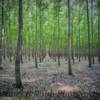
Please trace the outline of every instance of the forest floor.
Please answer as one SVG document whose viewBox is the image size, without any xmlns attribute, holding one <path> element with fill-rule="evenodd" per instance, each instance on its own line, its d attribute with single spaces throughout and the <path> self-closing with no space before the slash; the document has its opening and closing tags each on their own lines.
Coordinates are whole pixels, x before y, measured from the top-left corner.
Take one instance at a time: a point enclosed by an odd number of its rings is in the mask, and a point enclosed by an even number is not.
<svg viewBox="0 0 100 100">
<path fill-rule="evenodd" d="M 68 73 L 67 67 L 68 67 L 67 61 L 65 61 L 62 57 L 61 60 L 61 64 L 62 65 L 58 66 L 57 62 L 54 61 L 48 57 L 46 57 L 43 62 L 38 64 L 38 68 L 35 68 L 35 64 L 34 61 L 26 61 L 22 64 L 21 65 L 21 77 L 23 85 L 23 90 L 22 88 L 23 93 L 29 93 L 33 95 L 38 95 L 41 91 L 52 92 L 52 91 L 56 93 L 56 92 L 61 91 L 68 92 L 77 92 L 79 91 L 88 93 L 89 92 L 96 92 L 100 93 L 100 65 L 97 61 L 97 57 L 95 60 L 95 64 L 94 65 L 93 63 L 91 68 L 88 68 L 88 61 L 83 59 L 82 58 L 80 63 L 75 57 L 75 62 L 76 63 L 72 64 L 73 76 L 69 76 Z M 15 88 L 15 71 L 14 62 L 11 63 L 8 61 L 4 62 L 3 63 L 3 70 L 0 70 L 0 96 L 14 96 L 18 95 L 18 91 L 21 91 Z M 2 100 L 1 98 L 0 100 Z"/>
</svg>

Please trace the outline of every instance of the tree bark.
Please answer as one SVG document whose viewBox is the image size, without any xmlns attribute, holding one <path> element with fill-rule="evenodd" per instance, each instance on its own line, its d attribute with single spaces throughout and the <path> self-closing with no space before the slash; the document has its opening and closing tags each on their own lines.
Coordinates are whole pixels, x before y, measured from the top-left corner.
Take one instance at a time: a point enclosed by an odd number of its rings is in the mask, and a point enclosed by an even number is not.
<svg viewBox="0 0 100 100">
<path fill-rule="evenodd" d="M 23 22 L 22 9 L 22 0 L 19 0 L 19 21 L 18 19 L 19 27 L 19 31 L 18 38 L 17 49 L 16 54 L 15 67 L 15 74 L 16 82 L 16 86 L 17 88 L 21 88 L 22 86 L 21 78 L 20 71 L 20 66 L 22 51 L 22 40 L 23 26 Z"/>
<path fill-rule="evenodd" d="M 78 43 L 78 52 L 79 54 L 78 53 L 79 57 L 79 63 L 81 61 L 80 58 L 80 2 L 79 5 L 79 30 Z M 79 0 L 79 1 L 80 1 L 81 0 Z"/>
<path fill-rule="evenodd" d="M 58 9 L 58 64 L 60 67 L 60 43 L 59 38 L 60 40 L 59 36 L 60 38 L 59 34 L 60 36 L 59 32 L 60 33 L 59 20 L 59 8 Z M 58 7 L 59 7 L 59 3 L 58 2 Z"/>
<path fill-rule="evenodd" d="M 94 32 L 93 27 L 94 29 L 93 24 L 93 0 L 91 0 L 91 28 L 92 40 L 92 61 L 94 65 Z"/>
<path fill-rule="evenodd" d="M 37 0 L 36 1 L 36 31 L 35 38 L 36 42 L 35 55 L 35 67 L 38 68 L 37 57 Z"/>
<path fill-rule="evenodd" d="M 74 51 L 73 38 L 73 7 L 72 9 L 72 25 L 71 23 L 72 28 L 71 41 L 71 45 L 72 49 L 71 50 L 73 63 L 75 62 L 74 59 Z"/>
<path fill-rule="evenodd" d="M 98 7 L 98 61 L 100 64 L 100 9 Z"/>
<path fill-rule="evenodd" d="M 70 19 L 71 21 L 70 16 L 70 0 L 68 0 L 68 74 L 71 75 L 72 75 L 71 60 L 71 38 L 70 25 Z"/>
<path fill-rule="evenodd" d="M 42 11 L 41 13 L 42 9 L 41 11 L 42 6 L 41 2 L 43 1 L 40 1 L 40 62 L 42 62 Z"/>
<path fill-rule="evenodd" d="M 4 8 L 5 2 L 6 1 L 2 0 L 2 19 L 1 30 L 0 34 L 1 32 L 0 37 L 0 69 L 2 69 L 2 44 L 3 40 L 2 40 L 4 33 Z"/>
<path fill-rule="evenodd" d="M 91 48 L 90 39 L 90 29 L 89 16 L 89 11 L 88 6 L 89 8 L 88 0 L 86 0 L 86 2 L 87 8 L 86 6 L 87 10 L 87 20 L 88 32 L 88 57 L 89 63 L 89 67 L 91 67 L 91 51 L 90 46 Z"/>
</svg>

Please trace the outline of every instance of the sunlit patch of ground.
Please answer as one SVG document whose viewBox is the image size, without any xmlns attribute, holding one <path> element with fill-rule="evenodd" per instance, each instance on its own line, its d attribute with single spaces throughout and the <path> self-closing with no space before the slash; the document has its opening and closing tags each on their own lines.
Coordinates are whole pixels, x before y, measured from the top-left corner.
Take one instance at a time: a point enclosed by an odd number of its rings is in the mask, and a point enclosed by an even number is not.
<svg viewBox="0 0 100 100">
<path fill-rule="evenodd" d="M 66 86 L 59 87 L 58 90 L 59 91 L 71 92 L 78 91 L 76 92 L 80 91 L 79 87 L 77 86 L 65 85 Z"/>
<path fill-rule="evenodd" d="M 69 91 L 69 93 L 72 92 L 76 92 L 80 91 L 80 88 L 78 86 L 74 85 L 69 85 L 71 84 L 68 85 L 62 82 L 58 82 L 58 83 L 51 84 L 49 87 L 49 90 L 52 90 L 56 92 L 63 91 L 68 93 Z"/>
</svg>

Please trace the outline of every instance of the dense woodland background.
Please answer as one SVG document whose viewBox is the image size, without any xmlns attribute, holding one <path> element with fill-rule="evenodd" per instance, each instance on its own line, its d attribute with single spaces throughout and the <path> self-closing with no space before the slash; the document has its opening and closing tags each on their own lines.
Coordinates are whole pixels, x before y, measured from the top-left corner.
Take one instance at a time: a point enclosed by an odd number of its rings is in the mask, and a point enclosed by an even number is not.
<svg viewBox="0 0 100 100">
<path fill-rule="evenodd" d="M 50 57 L 50 59 L 53 59 L 61 68 L 61 65 L 62 59 L 66 59 L 64 60 L 69 62 L 66 65 L 66 69 L 68 69 L 68 74 L 70 75 L 74 75 L 71 66 L 75 63 L 76 59 L 80 62 L 84 60 L 88 61 L 88 67 L 92 68 L 92 65 L 96 62 L 100 63 L 100 0 L 0 0 L 0 54 L 0 70 L 4 70 L 4 65 L 2 64 L 6 61 L 13 62 L 15 62 L 15 71 L 16 87 L 21 89 L 22 85 L 20 71 L 21 64 L 25 63 L 25 60 L 31 61 L 35 63 L 35 67 L 38 68 L 40 63 L 43 63 L 46 56 Z"/>
</svg>

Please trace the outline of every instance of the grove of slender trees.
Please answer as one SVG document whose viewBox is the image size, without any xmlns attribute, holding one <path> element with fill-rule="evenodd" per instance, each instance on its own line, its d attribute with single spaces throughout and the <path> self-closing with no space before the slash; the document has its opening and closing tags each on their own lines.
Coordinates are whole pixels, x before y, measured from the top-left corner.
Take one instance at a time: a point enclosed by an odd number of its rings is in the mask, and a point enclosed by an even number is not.
<svg viewBox="0 0 100 100">
<path fill-rule="evenodd" d="M 73 66 L 77 59 L 80 63 L 83 59 L 87 61 L 88 61 L 88 66 L 90 69 L 94 63 L 95 65 L 95 60 L 98 59 L 99 64 L 100 62 L 100 0 L 1 0 L 0 3 L 1 10 L 0 11 L 0 70 L 3 70 L 3 62 L 8 60 L 12 63 L 14 60 L 15 64 L 15 71 L 16 87 L 18 88 L 22 88 L 22 84 L 20 68 L 22 64 L 28 61 L 31 61 L 35 63 L 35 68 L 39 68 L 39 63 L 43 63 L 44 59 L 47 55 L 56 62 L 60 68 L 62 65 L 62 59 L 64 58 L 67 63 L 66 65 L 66 69 L 68 69 L 68 73 L 69 75 L 73 75 L 72 64 Z"/>
</svg>

